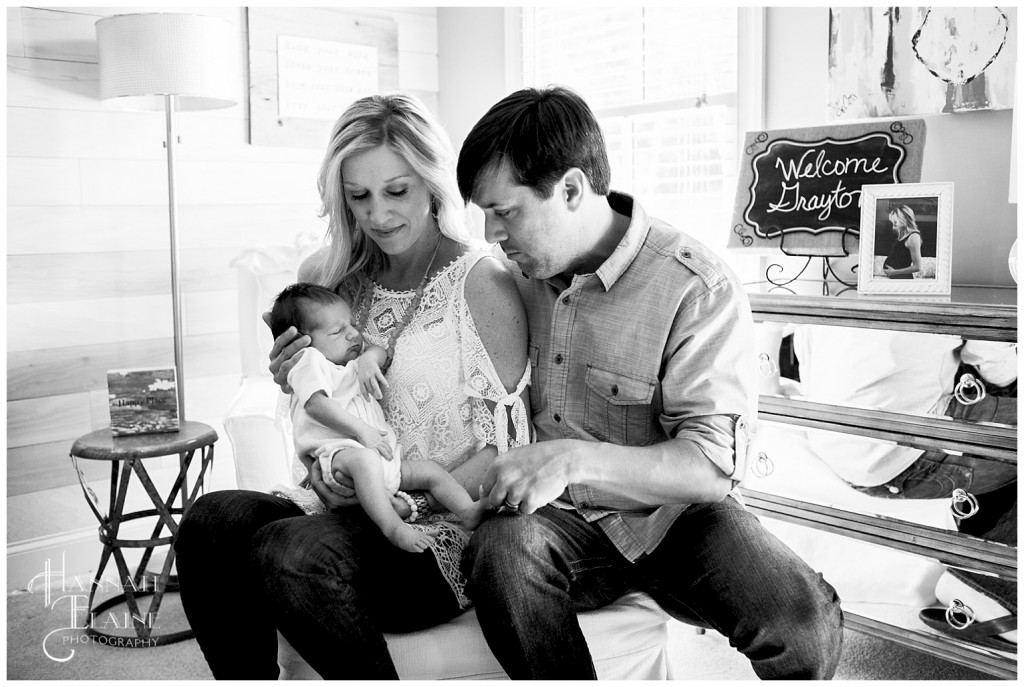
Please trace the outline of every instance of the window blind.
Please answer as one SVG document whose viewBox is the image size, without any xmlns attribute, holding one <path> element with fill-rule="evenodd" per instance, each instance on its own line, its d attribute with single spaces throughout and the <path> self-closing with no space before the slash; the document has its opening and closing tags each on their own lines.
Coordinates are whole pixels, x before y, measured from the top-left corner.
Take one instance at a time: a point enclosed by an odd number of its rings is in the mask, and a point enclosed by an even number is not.
<svg viewBox="0 0 1024 687">
<path fill-rule="evenodd" d="M 737 9 L 733 7 L 575 7 L 524 7 L 521 12 L 524 86 L 566 85 L 580 93 L 589 102 L 604 131 L 611 159 L 613 188 L 634 194 L 649 212 L 716 246 L 724 246 L 735 185 L 737 138 Z"/>
</svg>

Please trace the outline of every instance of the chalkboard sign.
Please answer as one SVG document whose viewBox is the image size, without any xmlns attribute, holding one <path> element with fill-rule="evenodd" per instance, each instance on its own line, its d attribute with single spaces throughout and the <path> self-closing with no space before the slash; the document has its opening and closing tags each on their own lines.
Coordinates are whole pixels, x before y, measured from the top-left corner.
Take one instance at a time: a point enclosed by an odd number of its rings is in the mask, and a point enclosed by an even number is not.
<svg viewBox="0 0 1024 687">
<path fill-rule="evenodd" d="M 925 137 L 924 120 L 910 120 L 747 133 L 737 190 L 729 248 L 762 252 L 780 251 L 796 255 L 840 256 L 857 253 L 860 218 L 861 186 L 866 185 L 919 182 Z"/>
</svg>

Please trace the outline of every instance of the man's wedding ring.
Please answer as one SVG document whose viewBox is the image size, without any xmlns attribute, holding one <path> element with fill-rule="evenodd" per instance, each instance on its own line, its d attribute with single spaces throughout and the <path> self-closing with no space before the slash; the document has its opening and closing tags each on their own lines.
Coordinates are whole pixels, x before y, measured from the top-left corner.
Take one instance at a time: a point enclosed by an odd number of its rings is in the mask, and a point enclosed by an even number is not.
<svg viewBox="0 0 1024 687">
<path fill-rule="evenodd" d="M 503 508 L 511 511 L 518 512 L 521 504 L 513 504 L 509 502 L 507 498 L 506 498 L 503 504 Z"/>
</svg>

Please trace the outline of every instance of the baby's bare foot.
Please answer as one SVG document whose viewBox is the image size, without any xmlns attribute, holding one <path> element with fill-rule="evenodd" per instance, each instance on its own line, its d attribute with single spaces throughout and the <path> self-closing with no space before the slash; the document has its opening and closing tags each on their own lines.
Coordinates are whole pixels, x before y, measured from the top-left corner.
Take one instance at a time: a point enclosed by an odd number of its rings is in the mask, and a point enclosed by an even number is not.
<svg viewBox="0 0 1024 687">
<path fill-rule="evenodd" d="M 480 499 L 460 514 L 461 524 L 464 528 L 470 531 L 475 530 L 486 517 L 491 514 L 492 510 L 485 499 Z"/>
<path fill-rule="evenodd" d="M 434 535 L 428 534 L 410 526 L 406 523 L 402 523 L 388 532 L 384 532 L 385 536 L 397 547 L 407 551 L 416 553 L 425 551 L 434 540 Z"/>
</svg>

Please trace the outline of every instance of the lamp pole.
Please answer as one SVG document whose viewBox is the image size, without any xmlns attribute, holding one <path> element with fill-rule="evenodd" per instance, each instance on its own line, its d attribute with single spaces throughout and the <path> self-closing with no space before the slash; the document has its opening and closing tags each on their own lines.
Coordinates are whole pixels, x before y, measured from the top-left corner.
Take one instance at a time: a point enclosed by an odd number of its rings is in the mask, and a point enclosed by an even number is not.
<svg viewBox="0 0 1024 687">
<path fill-rule="evenodd" d="M 175 150 L 178 141 L 175 132 L 177 110 L 204 110 L 229 107 L 236 103 L 234 92 L 237 75 L 232 68 L 237 38 L 229 23 L 216 17 L 195 14 L 150 12 L 146 13 L 116 14 L 96 21 L 100 98 L 107 105 L 116 109 L 156 112 L 163 108 L 166 119 L 166 140 L 164 144 L 167 158 L 174 358 L 179 424 L 185 421 L 185 379 L 176 195 Z"/>
<path fill-rule="evenodd" d="M 172 94 L 164 95 L 166 122 L 166 140 L 165 145 L 167 156 L 169 211 L 169 226 L 171 261 L 171 285 L 173 325 L 174 359 L 177 372 L 176 387 L 179 425 L 183 427 L 185 420 L 185 388 L 182 342 L 182 326 L 180 302 L 180 288 L 179 281 L 180 273 L 176 226 L 176 180 L 174 163 L 176 102 L 176 96 Z"/>
</svg>

